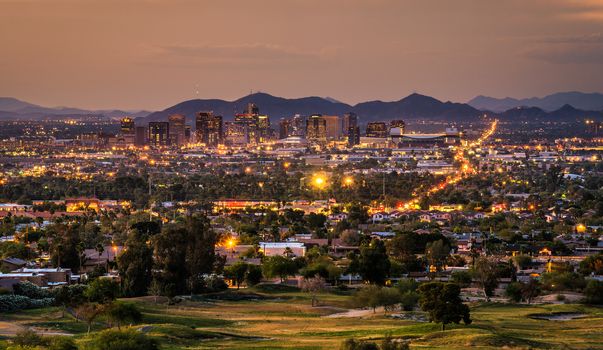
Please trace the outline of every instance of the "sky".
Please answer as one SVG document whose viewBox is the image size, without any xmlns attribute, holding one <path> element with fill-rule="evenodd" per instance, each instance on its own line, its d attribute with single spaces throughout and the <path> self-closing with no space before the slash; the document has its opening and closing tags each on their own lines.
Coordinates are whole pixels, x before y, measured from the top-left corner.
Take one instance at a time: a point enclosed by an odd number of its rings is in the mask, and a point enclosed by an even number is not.
<svg viewBox="0 0 603 350">
<path fill-rule="evenodd" d="M 0 0 L 0 94 L 47 106 L 66 106 L 97 109 L 112 108 L 160 110 L 182 101 L 195 98 L 218 98 L 232 100 L 259 91 L 285 97 L 328 96 L 350 104 L 370 100 L 396 101 L 416 91 L 446 101 L 465 102 L 477 95 L 524 97 L 540 96 L 561 91 L 603 92 L 603 0 L 254 0 Z"/>
</svg>

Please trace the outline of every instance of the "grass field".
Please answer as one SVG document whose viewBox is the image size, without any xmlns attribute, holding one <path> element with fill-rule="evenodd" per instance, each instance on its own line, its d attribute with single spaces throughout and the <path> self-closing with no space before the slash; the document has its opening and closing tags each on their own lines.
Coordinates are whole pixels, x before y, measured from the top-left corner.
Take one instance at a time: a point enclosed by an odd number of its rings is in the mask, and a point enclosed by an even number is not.
<svg viewBox="0 0 603 350">
<path fill-rule="evenodd" d="M 469 326 L 455 325 L 442 332 L 439 324 L 394 319 L 381 313 L 364 312 L 361 317 L 325 317 L 328 315 L 347 311 L 349 295 L 325 294 L 319 296 L 320 307 L 310 307 L 310 296 L 299 292 L 262 290 L 252 290 L 259 300 L 215 300 L 194 298 L 197 301 L 186 301 L 174 306 L 155 304 L 151 298 L 128 299 L 140 307 L 144 315 L 143 323 L 135 327 L 160 340 L 163 349 L 337 349 L 342 341 L 350 337 L 372 340 L 378 340 L 390 333 L 393 337 L 410 339 L 412 349 L 465 349 L 469 347 L 484 349 L 516 348 L 521 349 L 603 349 L 603 309 L 572 304 L 560 305 L 532 305 L 474 304 L 471 308 L 473 323 Z M 69 317 L 63 317 L 60 308 L 47 308 L 10 314 L 0 315 L 0 322 L 23 327 L 34 327 L 37 331 L 74 334 L 79 342 L 86 343 L 86 325 Z M 531 319 L 529 315 L 555 313 L 568 312 L 584 314 L 582 318 L 566 321 L 554 321 Z M 104 329 L 101 319 L 93 330 Z"/>
</svg>

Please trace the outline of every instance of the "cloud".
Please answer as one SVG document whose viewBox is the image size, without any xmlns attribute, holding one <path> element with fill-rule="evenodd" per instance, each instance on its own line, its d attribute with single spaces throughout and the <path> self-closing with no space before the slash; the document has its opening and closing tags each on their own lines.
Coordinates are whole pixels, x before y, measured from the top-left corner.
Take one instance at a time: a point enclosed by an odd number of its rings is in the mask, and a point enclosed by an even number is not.
<svg viewBox="0 0 603 350">
<path fill-rule="evenodd" d="M 530 40 L 528 48 L 524 50 L 523 55 L 529 58 L 540 60 L 548 63 L 559 64 L 590 64 L 603 65 L 603 35 L 600 33 L 592 33 L 590 34 L 568 36 L 546 37 Z"/>
<path fill-rule="evenodd" d="M 599 22 L 603 21 L 603 0 L 558 0 L 562 7 L 563 11 L 560 17 L 571 20 L 586 21 L 594 21 Z"/>
</svg>

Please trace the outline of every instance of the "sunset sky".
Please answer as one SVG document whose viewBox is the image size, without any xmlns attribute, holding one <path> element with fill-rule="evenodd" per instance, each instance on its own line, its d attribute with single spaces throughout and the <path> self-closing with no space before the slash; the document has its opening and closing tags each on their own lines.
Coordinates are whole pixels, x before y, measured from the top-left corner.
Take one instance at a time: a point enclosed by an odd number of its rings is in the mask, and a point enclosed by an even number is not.
<svg viewBox="0 0 603 350">
<path fill-rule="evenodd" d="M 525 97 L 538 96 L 560 91 L 578 90 L 586 92 L 603 91 L 603 0 L 408 0 L 320 0 L 196 1 L 174 0 L 0 0 L 0 96 L 9 96 L 48 106 L 62 105 L 88 108 L 162 109 L 186 99 L 199 98 L 236 99 L 254 90 L 285 97 L 328 96 L 350 103 L 374 99 L 397 100 L 415 91 L 441 99 L 464 102 L 477 95 Z"/>
</svg>

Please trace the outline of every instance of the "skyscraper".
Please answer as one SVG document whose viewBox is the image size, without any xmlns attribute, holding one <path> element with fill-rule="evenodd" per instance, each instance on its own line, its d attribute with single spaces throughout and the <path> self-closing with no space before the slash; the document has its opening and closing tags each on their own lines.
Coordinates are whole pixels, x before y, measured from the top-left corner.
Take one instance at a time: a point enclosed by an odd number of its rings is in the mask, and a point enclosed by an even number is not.
<svg viewBox="0 0 603 350">
<path fill-rule="evenodd" d="M 169 145 L 169 122 L 149 122 L 148 133 L 148 139 L 150 144 L 157 147 L 165 146 Z"/>
<path fill-rule="evenodd" d="M 270 138 L 271 134 L 270 121 L 268 115 L 259 115 L 259 108 L 253 103 L 248 103 L 245 113 L 235 114 L 235 122 L 245 126 L 247 138 L 247 141 L 251 143 L 258 143 L 266 141 Z"/>
<path fill-rule="evenodd" d="M 321 142 L 327 142 L 327 130 L 326 132 L 327 125 L 326 120 L 319 114 L 314 114 L 309 117 L 306 121 L 306 137 L 308 141 Z"/>
<path fill-rule="evenodd" d="M 197 142 L 202 143 L 209 147 L 215 147 L 223 143 L 223 123 L 222 116 L 215 116 L 212 111 L 207 111 L 205 112 L 199 112 L 196 117 L 196 134 Z"/>
<path fill-rule="evenodd" d="M 391 135 L 392 129 L 398 129 L 396 133 L 396 134 L 400 134 L 400 135 L 405 133 L 405 122 L 402 120 L 392 120 L 391 122 L 390 120 L 389 130 Z"/>
<path fill-rule="evenodd" d="M 339 116 L 334 115 L 332 116 L 322 116 L 322 117 L 326 122 L 326 136 L 328 140 L 337 140 L 340 138 L 341 134 L 341 124 Z"/>
<path fill-rule="evenodd" d="M 369 137 L 383 138 L 387 138 L 388 134 L 388 128 L 386 123 L 384 122 L 370 122 L 367 124 L 366 131 L 366 136 Z"/>
<path fill-rule="evenodd" d="M 289 134 L 291 130 L 292 119 L 282 118 L 279 121 L 279 139 L 283 139 L 289 137 Z"/>
<path fill-rule="evenodd" d="M 342 128 L 341 128 L 344 135 L 344 136 L 348 136 L 348 135 L 350 128 L 358 126 L 358 118 L 356 114 L 351 112 L 349 112 L 344 114 L 342 120 L 341 119 L 342 124 Z"/>
<path fill-rule="evenodd" d="M 143 126 L 139 126 L 135 127 L 135 145 L 138 146 L 143 146 L 147 144 L 147 128 Z"/>
<path fill-rule="evenodd" d="M 244 124 L 238 122 L 234 122 L 230 121 L 224 123 L 224 140 L 225 144 L 232 146 L 240 145 L 244 145 L 247 143 L 246 128 Z"/>
<path fill-rule="evenodd" d="M 352 146 L 357 145 L 360 143 L 360 128 L 357 126 L 352 126 L 348 128 L 348 132 L 347 137 L 348 146 Z"/>
<path fill-rule="evenodd" d="M 269 140 L 271 135 L 270 130 L 270 120 L 268 116 L 266 115 L 258 115 L 257 118 L 257 142 L 260 143 L 265 142 Z"/>
<path fill-rule="evenodd" d="M 184 115 L 178 114 L 173 114 L 168 117 L 169 122 L 170 126 L 170 144 L 180 146 L 185 144 L 185 133 L 186 119 Z"/>
<path fill-rule="evenodd" d="M 125 117 L 121 119 L 121 126 L 120 130 L 122 135 L 130 135 L 135 133 L 135 123 L 133 119 L 129 117 Z"/>
</svg>

